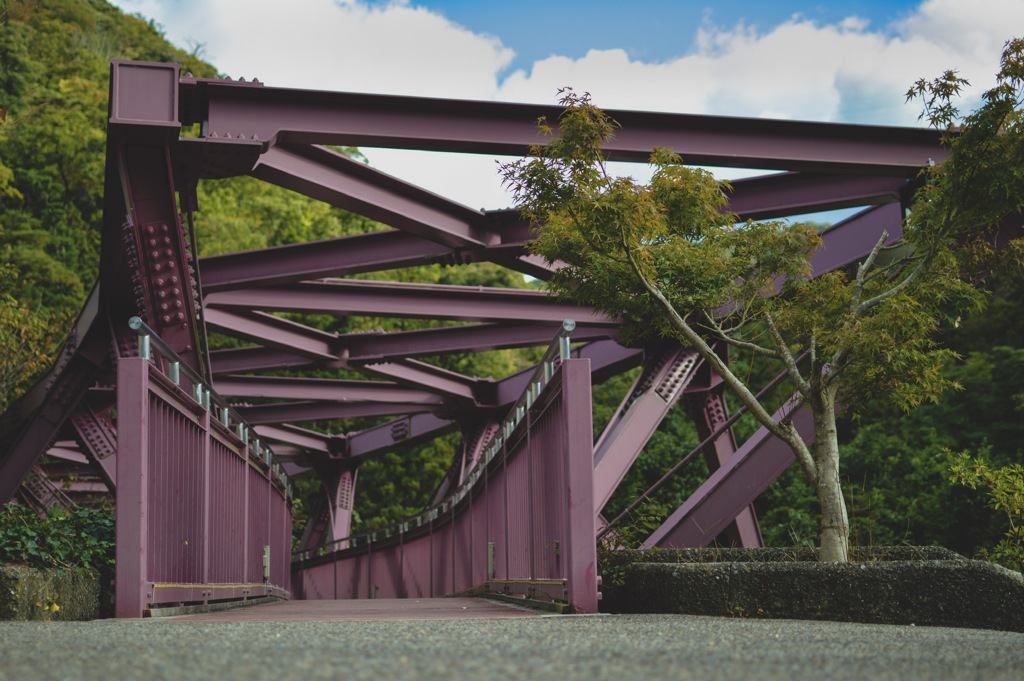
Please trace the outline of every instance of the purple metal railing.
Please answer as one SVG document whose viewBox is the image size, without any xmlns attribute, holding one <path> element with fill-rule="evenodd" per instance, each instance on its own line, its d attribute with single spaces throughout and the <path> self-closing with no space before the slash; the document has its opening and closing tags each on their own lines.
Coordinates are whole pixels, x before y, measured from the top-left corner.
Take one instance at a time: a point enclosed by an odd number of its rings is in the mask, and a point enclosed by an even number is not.
<svg viewBox="0 0 1024 681">
<path fill-rule="evenodd" d="M 118 363 L 117 415 L 118 429 L 116 520 L 117 529 L 115 611 L 117 617 L 141 617 L 147 608 L 168 604 L 204 604 L 215 601 L 289 595 L 291 535 L 290 486 L 281 466 L 274 461 L 272 453 L 256 439 L 250 440 L 248 428 L 218 395 L 213 394 L 201 379 L 185 365 L 136 317 L 131 324 L 140 334 L 140 358 L 122 358 Z M 156 346 L 160 356 L 149 359 L 150 343 Z M 191 392 L 181 386 L 190 382 Z"/>
<path fill-rule="evenodd" d="M 593 508 L 593 450 L 589 359 L 568 359 L 568 333 L 573 325 L 567 325 L 524 393 L 461 486 L 437 506 L 398 526 L 344 539 L 326 547 L 298 553 L 293 561 L 293 581 L 297 597 L 311 599 L 382 598 L 423 598 L 470 592 L 496 592 L 564 602 L 575 612 L 597 612 L 597 589 L 595 527 Z"/>
</svg>

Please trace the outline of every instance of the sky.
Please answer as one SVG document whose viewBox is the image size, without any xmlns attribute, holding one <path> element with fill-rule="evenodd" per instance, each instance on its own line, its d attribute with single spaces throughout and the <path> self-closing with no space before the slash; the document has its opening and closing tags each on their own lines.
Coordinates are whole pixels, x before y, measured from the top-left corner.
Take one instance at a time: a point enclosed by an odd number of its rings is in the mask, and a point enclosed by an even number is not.
<svg viewBox="0 0 1024 681">
<path fill-rule="evenodd" d="M 919 103 L 906 104 L 904 94 L 914 81 L 954 68 L 972 83 L 972 98 L 992 84 L 1004 41 L 1024 33 L 1024 0 L 720 0 L 710 3 L 700 0 L 306 0 L 113 0 L 115 5 L 160 24 L 171 43 L 197 52 L 226 75 L 258 79 L 271 86 L 486 100 L 554 103 L 559 86 L 591 93 L 597 106 L 611 108 L 884 125 L 919 125 Z M 509 204 L 491 157 L 363 149 L 373 166 L 475 208 L 501 208 Z M 644 180 L 646 171 L 642 165 L 618 169 Z"/>
</svg>

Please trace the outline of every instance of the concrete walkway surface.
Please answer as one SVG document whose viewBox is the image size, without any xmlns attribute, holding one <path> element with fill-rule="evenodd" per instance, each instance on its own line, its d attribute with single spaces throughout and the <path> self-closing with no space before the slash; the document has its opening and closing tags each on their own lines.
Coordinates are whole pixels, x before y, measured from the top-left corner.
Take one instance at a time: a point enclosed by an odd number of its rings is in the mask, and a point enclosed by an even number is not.
<svg viewBox="0 0 1024 681">
<path fill-rule="evenodd" d="M 1024 676 L 1024 634 L 980 630 L 781 620 L 755 620 L 672 615 L 577 616 L 508 616 L 506 611 L 494 611 L 498 616 L 426 619 L 380 619 L 381 613 L 367 610 L 365 619 L 304 619 L 282 606 L 273 611 L 278 619 L 254 619 L 259 611 L 276 606 L 258 606 L 231 612 L 189 617 L 143 620 L 108 620 L 80 623 L 0 623 L 0 681 L 133 679 L 302 680 L 424 679 L 597 681 L 602 679 L 634 681 L 726 679 L 835 681 L 976 679 L 980 681 L 1020 681 Z M 473 605 L 479 613 L 495 604 Z M 420 614 L 428 614 L 433 605 L 426 602 Z"/>
</svg>

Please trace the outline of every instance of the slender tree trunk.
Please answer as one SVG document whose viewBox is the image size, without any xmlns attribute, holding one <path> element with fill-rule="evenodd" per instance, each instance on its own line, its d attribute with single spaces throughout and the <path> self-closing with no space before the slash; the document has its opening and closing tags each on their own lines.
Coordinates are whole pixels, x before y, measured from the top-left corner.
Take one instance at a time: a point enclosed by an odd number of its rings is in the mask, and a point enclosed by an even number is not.
<svg viewBox="0 0 1024 681">
<path fill-rule="evenodd" d="M 819 560 L 823 562 L 848 562 L 849 525 L 846 507 L 839 474 L 839 453 L 834 399 L 825 399 L 822 410 L 814 412 L 815 441 L 814 445 L 817 473 L 814 483 L 821 508 L 821 526 Z"/>
</svg>

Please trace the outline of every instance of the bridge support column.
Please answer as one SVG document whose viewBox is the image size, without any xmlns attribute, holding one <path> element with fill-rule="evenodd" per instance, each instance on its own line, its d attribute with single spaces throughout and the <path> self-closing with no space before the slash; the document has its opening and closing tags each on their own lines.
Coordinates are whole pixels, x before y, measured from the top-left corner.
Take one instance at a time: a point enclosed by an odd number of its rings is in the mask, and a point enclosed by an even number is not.
<svg viewBox="0 0 1024 681">
<path fill-rule="evenodd" d="M 720 385 L 708 391 L 686 395 L 686 404 L 696 426 L 699 440 L 705 440 L 728 419 L 729 413 L 724 394 L 724 385 Z M 720 536 L 733 545 L 747 548 L 762 547 L 763 543 L 753 506 L 749 505 L 742 510 L 723 532 Z M 716 472 L 738 450 L 731 428 L 708 446 L 704 453 L 710 474 Z"/>
<path fill-rule="evenodd" d="M 318 463 L 315 467 L 323 486 L 320 500 L 310 516 L 303 534 L 301 545 L 302 551 L 338 541 L 350 535 L 351 531 L 355 489 L 359 468 L 339 462 L 328 463 Z"/>
<path fill-rule="evenodd" d="M 116 576 L 115 617 L 141 618 L 147 603 L 147 569 L 149 542 L 149 469 L 149 362 L 140 358 L 129 358 L 118 361 L 118 436 L 116 518 Z"/>
</svg>

